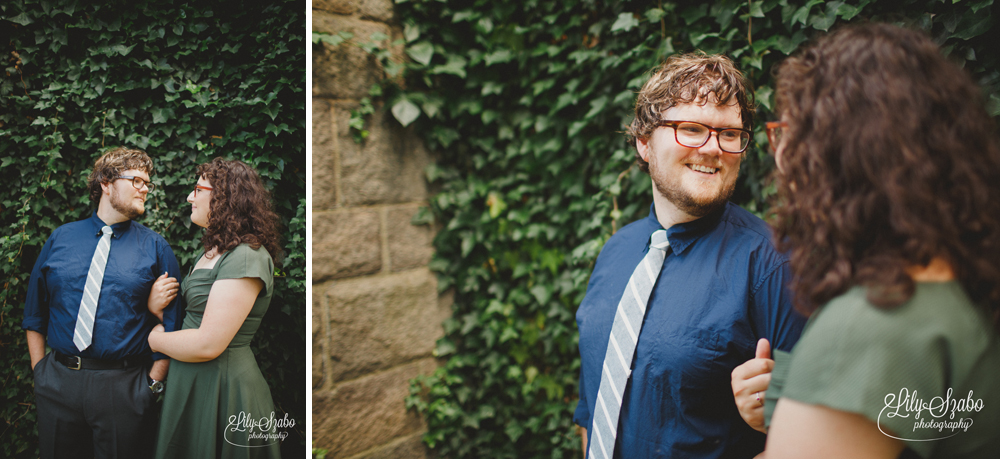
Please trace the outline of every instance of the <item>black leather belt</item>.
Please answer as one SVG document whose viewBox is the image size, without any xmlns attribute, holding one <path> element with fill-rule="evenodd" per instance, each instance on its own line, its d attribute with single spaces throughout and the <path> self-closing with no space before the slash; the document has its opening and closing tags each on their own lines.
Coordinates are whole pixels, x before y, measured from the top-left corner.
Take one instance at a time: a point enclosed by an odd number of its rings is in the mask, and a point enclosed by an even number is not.
<svg viewBox="0 0 1000 459">
<path fill-rule="evenodd" d="M 84 358 L 76 356 L 70 356 L 54 351 L 55 360 L 70 369 L 75 370 L 87 369 L 88 370 L 98 370 L 121 369 L 143 365 L 149 361 L 149 358 L 135 357 L 117 360 L 107 360 Z"/>
</svg>

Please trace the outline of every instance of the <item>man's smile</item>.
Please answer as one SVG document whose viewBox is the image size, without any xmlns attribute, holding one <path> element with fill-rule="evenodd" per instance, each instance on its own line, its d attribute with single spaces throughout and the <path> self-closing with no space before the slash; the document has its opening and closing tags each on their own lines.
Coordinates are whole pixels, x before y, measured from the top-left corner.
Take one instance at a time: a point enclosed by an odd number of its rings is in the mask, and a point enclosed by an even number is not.
<svg viewBox="0 0 1000 459">
<path fill-rule="evenodd" d="M 690 169 L 697 172 L 709 174 L 715 174 L 720 169 L 696 164 L 687 164 L 686 166 Z"/>
</svg>

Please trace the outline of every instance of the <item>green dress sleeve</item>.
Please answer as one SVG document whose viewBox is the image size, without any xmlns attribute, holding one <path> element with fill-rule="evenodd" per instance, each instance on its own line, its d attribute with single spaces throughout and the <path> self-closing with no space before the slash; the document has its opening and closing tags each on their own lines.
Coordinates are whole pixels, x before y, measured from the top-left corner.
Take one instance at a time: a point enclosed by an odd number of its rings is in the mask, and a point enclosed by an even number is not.
<svg viewBox="0 0 1000 459">
<path fill-rule="evenodd" d="M 971 364 L 954 351 L 969 347 L 963 344 L 970 339 L 969 330 L 978 330 L 974 315 L 951 313 L 956 300 L 968 299 L 960 292 L 956 297 L 950 287 L 920 288 L 910 301 L 896 308 L 882 309 L 874 306 L 865 299 L 866 289 L 855 288 L 826 305 L 813 317 L 792 354 L 782 396 L 798 401 L 863 415 L 876 423 L 885 434 L 898 438 L 923 457 L 928 457 L 934 447 L 932 439 L 948 435 L 935 429 L 915 427 L 918 421 L 958 421 L 924 410 L 918 413 L 911 402 L 918 400 L 930 403 L 936 397 L 947 398 L 948 392 Z M 964 398 L 966 394 L 952 393 L 949 398 Z"/>
<path fill-rule="evenodd" d="M 272 258 L 263 246 L 255 250 L 244 244 L 236 247 L 221 260 L 220 260 L 216 279 L 260 278 L 264 283 L 266 287 L 260 296 L 272 295 L 274 266 Z"/>
</svg>

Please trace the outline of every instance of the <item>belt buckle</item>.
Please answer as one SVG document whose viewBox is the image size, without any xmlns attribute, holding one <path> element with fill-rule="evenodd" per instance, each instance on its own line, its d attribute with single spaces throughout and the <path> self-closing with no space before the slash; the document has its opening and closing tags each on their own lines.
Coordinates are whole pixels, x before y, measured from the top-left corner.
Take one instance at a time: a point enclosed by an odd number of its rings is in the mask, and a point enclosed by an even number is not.
<svg viewBox="0 0 1000 459">
<path fill-rule="evenodd" d="M 67 365 L 67 369 L 68 368 L 72 370 L 81 370 L 82 360 L 79 356 L 68 356 L 72 359 L 75 359 L 76 361 L 75 367 Z"/>
</svg>

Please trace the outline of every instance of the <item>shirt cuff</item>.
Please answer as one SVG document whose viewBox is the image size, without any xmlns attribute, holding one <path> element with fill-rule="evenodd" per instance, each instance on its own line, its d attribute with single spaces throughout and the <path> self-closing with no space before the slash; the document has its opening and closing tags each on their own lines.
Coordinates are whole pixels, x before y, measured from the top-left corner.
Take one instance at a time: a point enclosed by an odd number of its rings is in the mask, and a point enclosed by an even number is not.
<svg viewBox="0 0 1000 459">
<path fill-rule="evenodd" d="M 47 323 L 43 320 L 39 318 L 33 317 L 27 317 L 22 321 L 21 327 L 23 330 L 27 330 L 34 331 L 43 335 L 47 335 Z"/>
<path fill-rule="evenodd" d="M 590 415 L 589 410 L 585 401 L 581 399 L 578 403 L 577 407 L 574 413 L 573 420 L 578 426 L 585 428 L 589 428 L 590 420 Z"/>
</svg>

